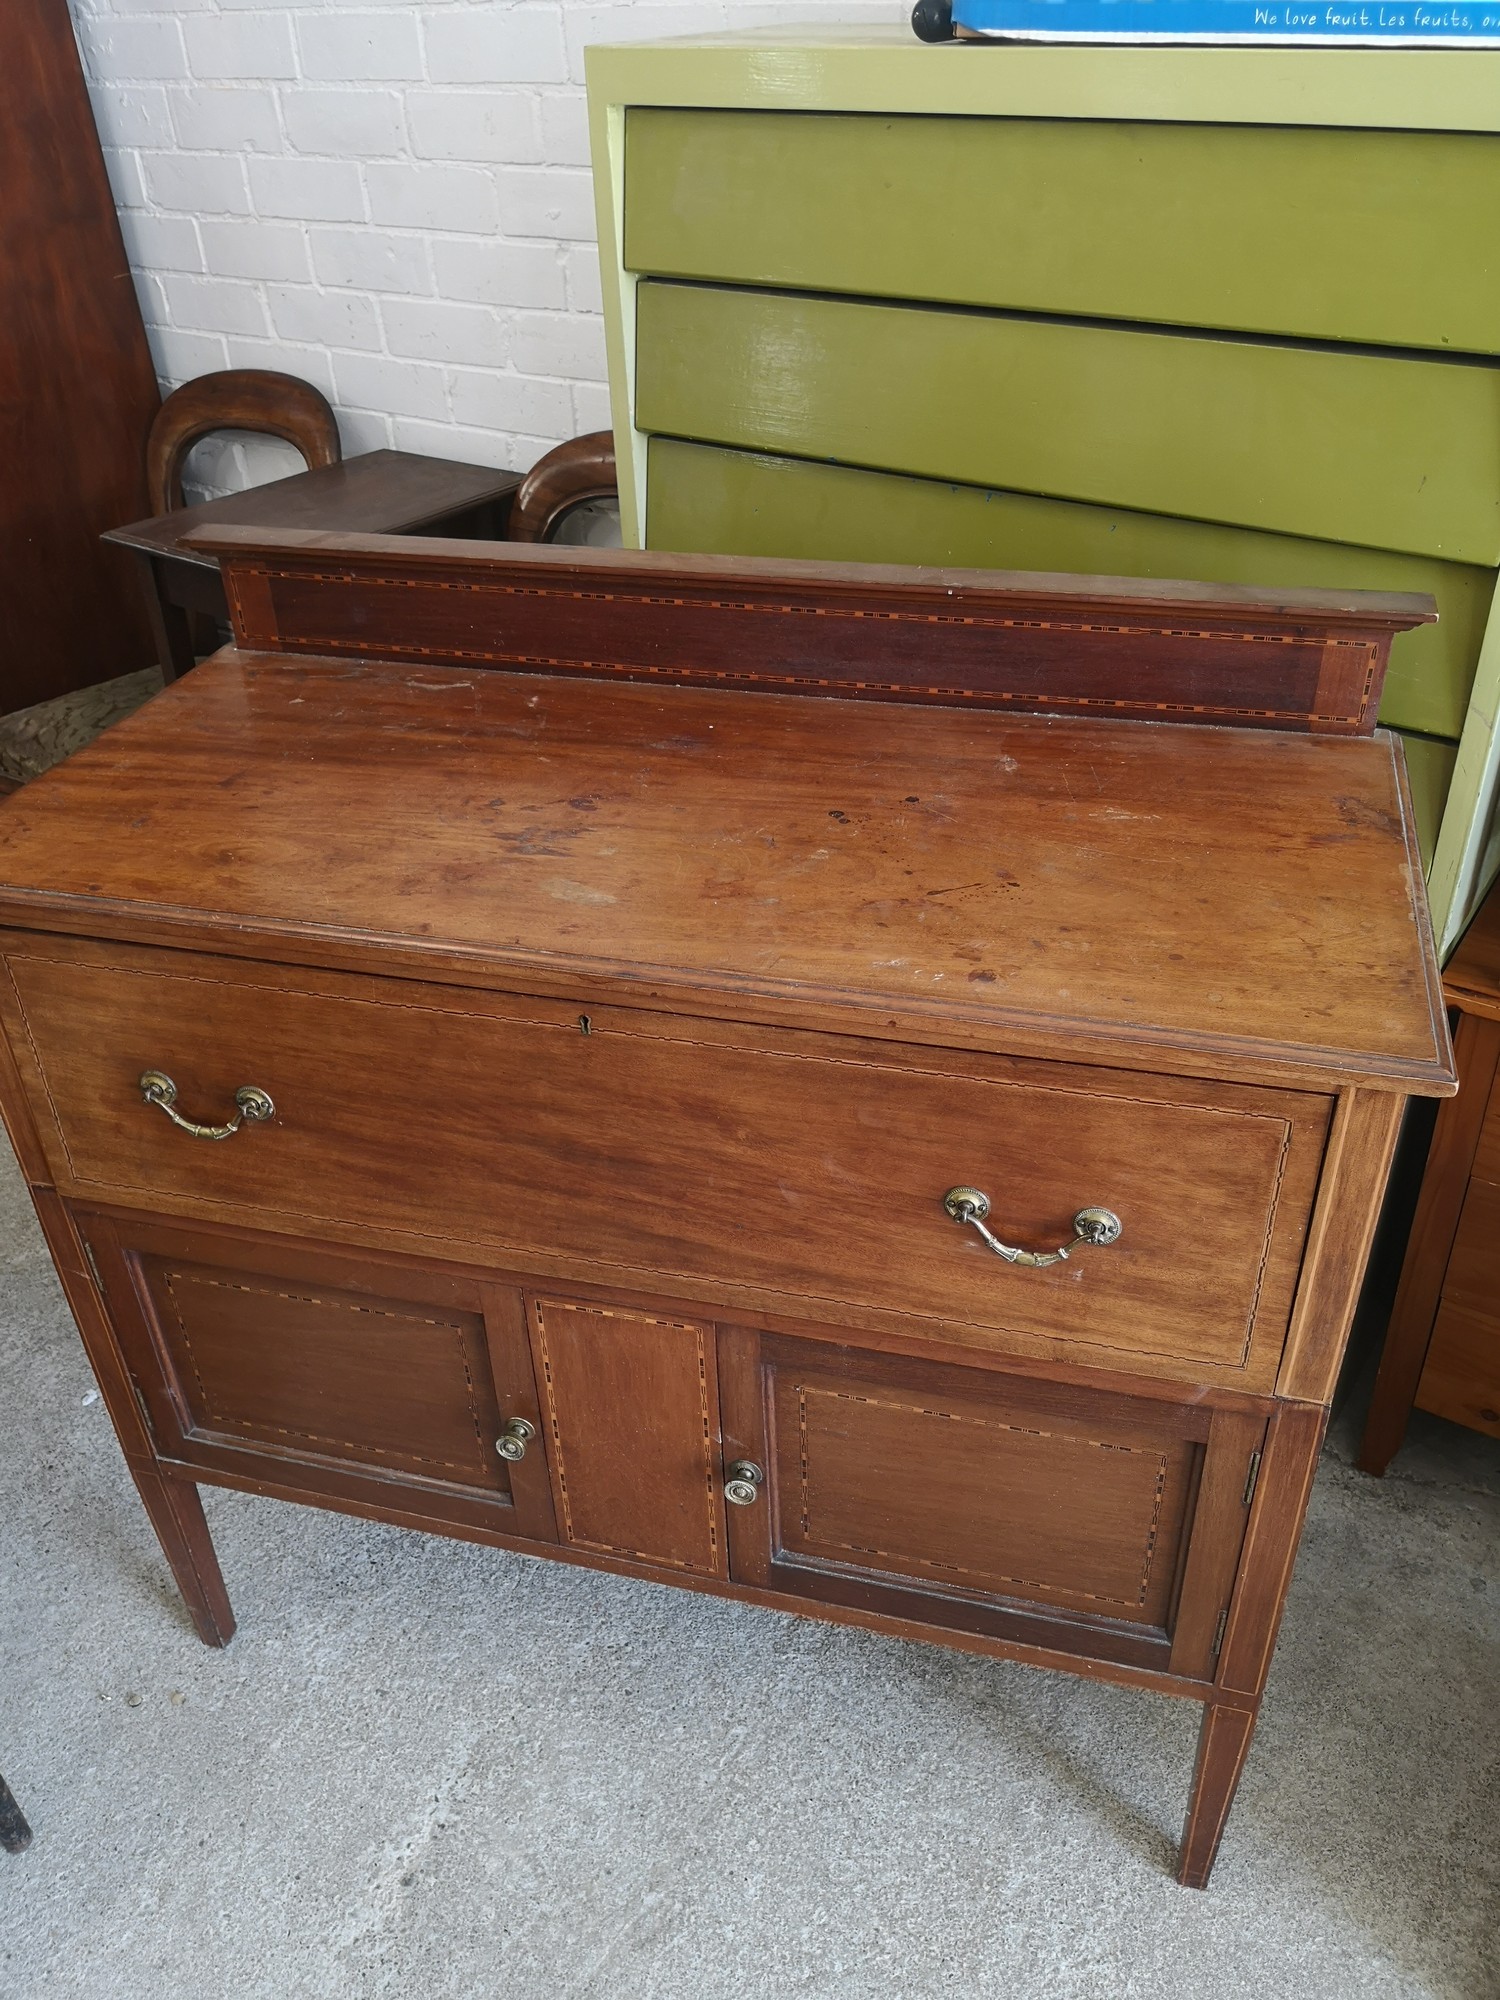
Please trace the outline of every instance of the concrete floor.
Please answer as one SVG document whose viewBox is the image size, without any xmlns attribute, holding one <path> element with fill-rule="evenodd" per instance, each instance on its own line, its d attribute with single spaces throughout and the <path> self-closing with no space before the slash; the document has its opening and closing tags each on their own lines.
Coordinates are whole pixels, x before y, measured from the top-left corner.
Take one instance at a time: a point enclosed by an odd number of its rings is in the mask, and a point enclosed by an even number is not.
<svg viewBox="0 0 1500 2000">
<path fill-rule="evenodd" d="M 1191 1768 L 1196 1708 L 227 1493 L 206 1496 L 242 1630 L 222 1655 L 193 1638 L 136 1501 L 9 1159 L 0 1161 L 0 1483 L 0 1760 L 36 1830 L 27 1854 L 0 1858 L 0 2000 L 491 2000 L 726 2000 L 808 1994 L 819 2000 L 1121 2000 L 1253 1995 L 1259 2000 L 1495 2000 L 1500 1984 L 1496 1855 L 1500 1450 L 1430 1420 L 1383 1485 L 1350 1471 L 1336 1442 L 1323 1467 L 1264 1716 L 1212 1889 L 1184 1893 L 1167 1873 Z"/>
</svg>

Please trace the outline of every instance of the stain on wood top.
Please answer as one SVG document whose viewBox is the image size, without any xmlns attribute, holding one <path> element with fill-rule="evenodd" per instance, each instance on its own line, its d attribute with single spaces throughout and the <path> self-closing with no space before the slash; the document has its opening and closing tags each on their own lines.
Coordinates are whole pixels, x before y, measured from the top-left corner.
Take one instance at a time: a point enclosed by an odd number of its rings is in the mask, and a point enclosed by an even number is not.
<svg viewBox="0 0 1500 2000">
<path fill-rule="evenodd" d="M 796 1026 L 811 1018 L 866 1034 L 1126 1063 L 1328 1082 L 1377 1080 L 1445 1095 L 1451 1068 L 1397 747 L 1391 738 L 1294 737 L 1211 727 L 1052 719 L 226 651 L 0 809 L 0 917 L 91 933 L 397 973 L 408 970 L 528 990 L 654 1002 Z"/>
</svg>

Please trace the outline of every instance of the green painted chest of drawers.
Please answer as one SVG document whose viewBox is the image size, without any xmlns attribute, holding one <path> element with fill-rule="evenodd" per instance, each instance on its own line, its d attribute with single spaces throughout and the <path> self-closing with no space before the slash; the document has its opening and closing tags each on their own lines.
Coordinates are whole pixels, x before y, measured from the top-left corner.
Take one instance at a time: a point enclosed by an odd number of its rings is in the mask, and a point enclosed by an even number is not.
<svg viewBox="0 0 1500 2000">
<path fill-rule="evenodd" d="M 1397 640 L 1381 719 L 1404 734 L 1439 932 L 1451 942 L 1485 882 L 1500 680 L 1500 270 L 1500 53 L 921 47 L 901 31 L 792 31 L 591 50 L 589 76 L 612 386 L 627 539 L 669 550 L 1012 567 L 1239 582 L 1431 591 L 1442 622 Z"/>
</svg>

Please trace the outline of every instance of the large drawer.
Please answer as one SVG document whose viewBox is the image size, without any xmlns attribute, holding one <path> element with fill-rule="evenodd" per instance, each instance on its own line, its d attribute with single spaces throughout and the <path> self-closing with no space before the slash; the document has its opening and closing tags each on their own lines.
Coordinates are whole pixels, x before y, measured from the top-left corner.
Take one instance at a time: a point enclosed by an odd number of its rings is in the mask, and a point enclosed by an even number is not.
<svg viewBox="0 0 1500 2000">
<path fill-rule="evenodd" d="M 1490 135 L 1107 121 L 818 114 L 632 106 L 625 120 L 625 268 L 688 278 L 1277 333 L 1334 341 L 1487 352 L 1500 350 L 1500 265 L 1471 250 L 1500 206 L 1500 138 Z"/>
<path fill-rule="evenodd" d="M 1028 317 L 646 280 L 637 288 L 636 425 L 643 432 L 979 484 L 1485 565 L 1500 563 L 1500 369 L 1492 366 Z"/>
<path fill-rule="evenodd" d="M 730 1027 L 627 1010 L 590 1010 L 582 1033 L 579 1006 L 117 947 L 15 940 L 7 955 L 6 1019 L 58 1184 L 69 1195 L 331 1238 L 351 1230 L 424 1253 L 821 1317 L 1259 1387 L 1274 1379 L 1326 1127 L 1324 1097 Z M 943 1209 L 945 1191 L 964 1183 L 986 1192 L 996 1233 L 1029 1251 L 1061 1245 L 1084 1206 L 1112 1208 L 1125 1225 L 1120 1241 L 1043 1269 L 1011 1267 Z M 202 1123 L 227 1119 L 242 1085 L 269 1093 L 275 1117 L 215 1142 L 179 1130 L 138 1088 L 148 1068 L 174 1079 L 179 1113 Z"/>
<path fill-rule="evenodd" d="M 1471 684 L 1495 589 L 1495 573 L 1483 567 L 1029 494 L 655 437 L 649 439 L 646 538 L 652 548 L 682 552 L 1072 572 L 1265 585 L 1432 593 L 1439 606 L 1439 621 L 1395 636 L 1379 716 L 1387 726 L 1457 739 L 1463 727 Z"/>
</svg>

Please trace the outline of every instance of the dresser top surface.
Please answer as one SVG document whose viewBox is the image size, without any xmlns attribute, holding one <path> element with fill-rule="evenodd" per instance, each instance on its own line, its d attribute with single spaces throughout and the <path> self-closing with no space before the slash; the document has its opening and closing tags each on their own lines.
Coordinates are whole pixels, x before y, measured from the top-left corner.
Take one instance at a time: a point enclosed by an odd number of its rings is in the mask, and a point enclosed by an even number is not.
<svg viewBox="0 0 1500 2000">
<path fill-rule="evenodd" d="M 0 807 L 0 920 L 38 928 L 485 984 L 932 1042 L 1314 1083 L 1376 1081 L 1432 1092 L 1449 1088 L 1449 1058 L 1409 819 L 1393 740 L 1037 717 L 226 651 Z"/>
</svg>

